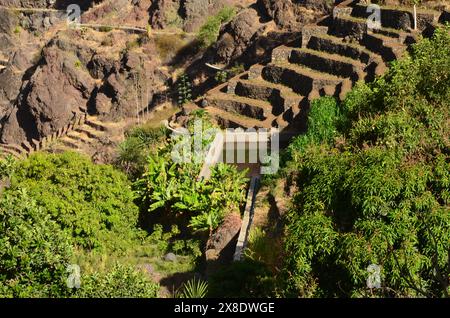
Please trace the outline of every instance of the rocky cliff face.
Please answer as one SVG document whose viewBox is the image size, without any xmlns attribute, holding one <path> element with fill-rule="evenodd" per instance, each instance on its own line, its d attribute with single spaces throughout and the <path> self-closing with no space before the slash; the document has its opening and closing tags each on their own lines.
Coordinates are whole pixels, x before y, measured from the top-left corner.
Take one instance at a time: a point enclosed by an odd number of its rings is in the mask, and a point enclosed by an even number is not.
<svg viewBox="0 0 450 318">
<path fill-rule="evenodd" d="M 65 52 L 53 45 L 43 49 L 42 57 L 32 76 L 24 82 L 13 109 L 3 128 L 2 141 L 6 143 L 24 139 L 38 139 L 51 133 L 63 126 L 72 119 L 75 113 L 80 111 L 79 108 L 85 108 L 94 87 L 94 81 L 78 67 L 78 60 L 76 56 Z"/>
<path fill-rule="evenodd" d="M 41 57 L 31 72 L 29 79 L 24 80 L 11 110 L 4 122 L 1 141 L 5 143 L 10 143 L 24 139 L 39 139 L 63 127 L 74 118 L 77 113 L 84 112 L 101 115 L 110 119 L 116 119 L 133 116 L 151 102 L 152 96 L 156 89 L 164 83 L 165 75 L 157 70 L 157 63 L 153 62 L 148 54 L 152 52 L 150 44 L 143 46 L 141 52 L 129 50 L 112 54 L 96 50 L 89 45 L 89 41 L 77 31 L 72 31 L 70 34 L 53 39 L 42 51 Z M 14 93 L 9 96 L 13 102 Z M 116 35 L 117 40 L 124 35 Z"/>
<path fill-rule="evenodd" d="M 39 34 L 20 26 L 28 17 L 21 12 L 0 9 L 0 36 L 5 44 L 0 49 L 0 76 L 0 125 L 1 131 L 0 142 L 5 143 L 17 143 L 23 140 L 39 139 L 49 135 L 66 125 L 78 114 L 84 112 L 99 115 L 108 120 L 115 120 L 134 116 L 150 104 L 155 93 L 164 86 L 167 76 L 160 68 L 160 63 L 155 52 L 154 43 L 144 34 L 138 35 L 119 30 L 107 30 L 103 31 L 87 29 L 70 30 L 63 24 L 50 25 Z M 150 5 L 150 1 L 139 1 L 134 4 L 129 1 L 104 1 L 105 5 L 96 8 L 83 17 L 85 22 L 95 23 L 107 17 L 118 16 L 109 23 L 131 25 L 140 22 L 146 16 L 137 14 L 146 11 Z M 2 5 L 17 6 L 31 6 L 31 2 L 21 1 L 3 1 Z M 62 3 L 42 1 L 40 9 Z M 32 3 L 36 8 L 40 4 Z"/>
</svg>

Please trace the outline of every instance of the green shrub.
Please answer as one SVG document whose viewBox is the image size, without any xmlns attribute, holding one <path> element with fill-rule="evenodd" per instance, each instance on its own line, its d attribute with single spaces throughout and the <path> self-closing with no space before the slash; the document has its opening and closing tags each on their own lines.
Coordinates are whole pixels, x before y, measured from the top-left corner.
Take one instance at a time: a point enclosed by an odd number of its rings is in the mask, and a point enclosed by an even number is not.
<svg viewBox="0 0 450 318">
<path fill-rule="evenodd" d="M 96 273 L 84 276 L 81 276 L 81 280 L 80 289 L 76 290 L 73 297 L 82 298 L 154 298 L 158 297 L 159 289 L 159 285 L 150 281 L 145 275 L 145 274 L 131 267 L 118 264 L 111 270 L 105 273 Z"/>
<path fill-rule="evenodd" d="M 139 39 L 135 39 L 133 40 L 127 41 L 126 44 L 126 49 L 129 51 L 137 48 L 140 47 L 140 43 Z"/>
<path fill-rule="evenodd" d="M 338 136 L 338 128 L 342 123 L 343 119 L 337 101 L 332 97 L 323 97 L 313 101 L 308 115 L 307 128 L 308 129 L 306 133 L 295 138 L 289 146 L 287 150 L 282 157 L 282 161 L 297 160 L 296 159 L 308 146 L 323 143 L 330 143 L 334 141 L 334 138 Z"/>
<path fill-rule="evenodd" d="M 211 178 L 207 180 L 197 180 L 209 145 L 216 134 L 207 134 L 206 130 L 213 126 L 207 121 L 207 114 L 202 110 L 191 113 L 191 118 L 187 124 L 188 130 L 193 133 L 196 119 L 201 119 L 203 132 L 201 141 L 203 148 L 191 153 L 194 143 L 193 138 L 183 136 L 172 138 L 166 145 L 148 156 L 146 172 L 135 184 L 138 195 L 143 209 L 149 212 L 158 212 L 175 218 L 179 217 L 181 222 L 188 220 L 189 226 L 194 232 L 211 231 L 218 227 L 227 213 L 238 209 L 245 198 L 246 181 L 245 172 L 238 172 L 236 167 L 220 164 L 212 168 Z M 185 146 L 189 150 L 188 154 L 179 153 L 178 155 L 185 158 L 179 158 L 173 154 L 173 149 L 182 150 Z M 185 224 L 181 223 L 178 225 L 184 228 Z"/>
<path fill-rule="evenodd" d="M 2 195 L 0 203 L 0 297 L 59 297 L 67 295 L 68 291 L 66 287 L 66 268 L 72 255 L 72 249 L 68 235 L 60 227 L 56 222 L 52 221 L 50 215 L 31 198 L 25 189 L 18 189 Z"/>
<path fill-rule="evenodd" d="M 194 278 L 185 283 L 177 294 L 177 298 L 193 298 L 197 299 L 206 297 L 208 292 L 208 283 L 199 279 L 195 278 Z"/>
<path fill-rule="evenodd" d="M 215 15 L 208 18 L 204 25 L 200 27 L 197 37 L 197 39 L 203 47 L 208 47 L 217 41 L 221 25 L 230 21 L 231 21 L 236 14 L 236 9 L 233 7 L 225 7 Z"/>
<path fill-rule="evenodd" d="M 138 207 L 133 203 L 134 197 L 131 187 L 125 175 L 106 165 L 94 165 L 89 158 L 71 152 L 67 152 L 60 155 L 37 153 L 22 161 L 17 164 L 16 172 L 13 177 L 11 190 L 18 188 L 25 188 L 38 206 L 42 207 L 46 212 L 72 239 L 72 243 L 87 249 L 101 249 L 110 248 L 120 250 L 124 250 L 139 234 L 136 228 L 138 220 Z"/>
<path fill-rule="evenodd" d="M 229 77 L 229 75 L 227 71 L 218 71 L 215 76 L 215 80 L 219 83 L 224 83 L 228 81 Z"/>
<path fill-rule="evenodd" d="M 147 161 L 147 157 L 152 149 L 157 149 L 165 144 L 168 133 L 166 127 L 154 128 L 149 128 L 144 126 L 140 126 L 131 130 L 132 131 L 126 133 L 126 139 L 119 145 L 118 150 L 119 153 L 115 164 L 133 179 L 140 177 L 144 172 Z"/>
<path fill-rule="evenodd" d="M 160 35 L 156 34 L 153 36 L 158 54 L 163 61 L 169 61 L 181 51 L 186 48 L 188 44 L 181 34 L 168 34 Z"/>
<path fill-rule="evenodd" d="M 20 26 L 16 26 L 13 31 L 14 34 L 18 35 L 22 32 L 22 28 Z"/>
<path fill-rule="evenodd" d="M 9 178 L 14 174 L 16 165 L 16 162 L 13 156 L 11 155 L 7 155 L 4 159 L 0 159 L 0 180 L 1 180 L 5 177 L 9 177 Z"/>
<path fill-rule="evenodd" d="M 113 27 L 109 26 L 100 26 L 99 28 L 99 32 L 109 33 L 110 32 L 113 30 Z"/>
</svg>

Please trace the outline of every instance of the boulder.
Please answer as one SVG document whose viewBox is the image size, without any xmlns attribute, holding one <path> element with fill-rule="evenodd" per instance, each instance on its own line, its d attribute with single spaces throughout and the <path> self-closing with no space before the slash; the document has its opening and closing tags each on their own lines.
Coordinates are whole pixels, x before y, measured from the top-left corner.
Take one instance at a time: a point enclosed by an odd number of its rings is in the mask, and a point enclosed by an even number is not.
<svg viewBox="0 0 450 318">
<path fill-rule="evenodd" d="M 253 9 L 247 9 L 240 14 L 223 29 L 218 41 L 215 46 L 218 61 L 225 63 L 242 55 L 250 44 L 255 34 L 261 26 L 259 22 L 259 17 L 257 11 Z"/>
<path fill-rule="evenodd" d="M 101 92 L 97 94 L 95 100 L 95 104 L 96 112 L 101 115 L 105 115 L 110 113 L 112 105 L 111 99 L 107 97 L 104 93 Z"/>
<path fill-rule="evenodd" d="M 79 112 L 80 108 L 87 108 L 88 101 L 95 86 L 93 80 L 85 70 L 79 65 L 76 57 L 60 50 L 56 47 L 52 46 L 44 49 L 42 58 L 43 62 L 36 70 L 19 94 L 17 101 L 17 110 L 10 115 L 3 128 L 2 142 L 8 143 L 15 142 L 24 138 L 16 139 L 22 137 L 38 139 L 51 134 L 69 123 L 73 118 L 75 113 Z"/>
<path fill-rule="evenodd" d="M 232 254 L 234 254 L 234 250 L 241 227 L 241 220 L 240 215 L 234 213 L 230 213 L 225 217 L 224 221 L 220 226 L 213 234 L 210 238 L 207 243 L 207 260 L 214 260 L 219 257 L 226 248 L 230 249 Z"/>
<path fill-rule="evenodd" d="M 177 260 L 177 256 L 173 253 L 168 253 L 164 256 L 164 260 L 167 262 L 176 262 Z"/>
</svg>

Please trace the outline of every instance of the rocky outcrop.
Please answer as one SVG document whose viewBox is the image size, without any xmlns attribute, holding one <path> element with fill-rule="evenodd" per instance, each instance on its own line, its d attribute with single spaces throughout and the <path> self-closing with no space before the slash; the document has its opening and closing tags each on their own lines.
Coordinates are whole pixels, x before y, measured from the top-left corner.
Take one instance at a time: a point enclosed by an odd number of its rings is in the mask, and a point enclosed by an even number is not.
<svg viewBox="0 0 450 318">
<path fill-rule="evenodd" d="M 1 142 L 10 143 L 25 139 L 39 139 L 50 134 L 66 125 L 76 114 L 80 112 L 80 108 L 87 108 L 87 104 L 94 87 L 94 82 L 87 72 L 82 69 L 76 56 L 68 54 L 53 45 L 43 50 L 42 61 L 30 79 L 24 85 L 13 110 L 3 128 Z"/>
<path fill-rule="evenodd" d="M 232 6 L 244 4 L 250 1 L 224 0 L 217 0 L 213 1 L 209 0 L 154 0 L 150 9 L 150 23 L 153 28 L 160 29 L 164 29 L 170 27 L 179 27 L 188 32 L 194 32 L 198 30 L 201 25 L 205 22 L 208 17 L 215 14 L 225 6 Z"/>
<path fill-rule="evenodd" d="M 235 213 L 231 213 L 226 216 L 224 221 L 221 225 L 210 238 L 207 243 L 206 252 L 206 258 L 209 263 L 208 270 L 212 271 L 218 266 L 222 263 L 232 260 L 233 255 L 237 240 L 241 227 L 242 222 L 240 217 L 241 216 Z"/>
<path fill-rule="evenodd" d="M 216 61 L 220 63 L 226 63 L 241 56 L 251 44 L 255 36 L 262 26 L 262 25 L 259 21 L 259 17 L 258 12 L 254 9 L 247 9 L 241 13 L 223 29 L 220 37 L 215 46 L 216 57 Z"/>
<path fill-rule="evenodd" d="M 63 11 L 36 12 L 30 12 L 22 12 L 18 13 L 20 23 L 20 27 L 25 30 L 33 32 L 43 32 L 48 29 L 52 26 L 62 21 L 66 21 L 66 13 Z"/>
<path fill-rule="evenodd" d="M 267 15 L 273 19 L 277 25 L 282 29 L 290 30 L 294 31 L 306 23 L 310 23 L 315 20 L 319 16 L 323 16 L 330 13 L 334 2 L 325 0 L 302 0 L 298 1 L 286 0 L 261 0 L 260 3 Z"/>
<path fill-rule="evenodd" d="M 142 52 L 131 51 L 124 51 L 119 59 L 104 52 L 98 52 L 86 43 L 77 38 L 77 31 L 72 33 L 73 40 L 61 36 L 52 40 L 43 51 L 41 59 L 29 79 L 24 82 L 17 97 L 17 84 L 22 83 L 8 82 L 0 92 L 5 98 L 14 103 L 14 107 L 6 117 L 3 127 L 1 142 L 6 143 L 16 142 L 25 139 L 39 139 L 52 133 L 69 123 L 77 113 L 84 112 L 101 115 L 106 119 L 115 120 L 133 116 L 147 108 L 152 99 L 153 95 L 165 82 L 166 76 L 158 70 L 158 64 L 147 55 L 144 46 Z M 9 79 L 4 71 L 0 76 L 0 81 Z M 20 55 L 16 62 L 20 65 Z"/>
<path fill-rule="evenodd" d="M 106 71 L 111 70 L 108 76 L 104 79 L 104 84 L 98 88 L 94 98 L 94 113 L 113 120 L 118 118 L 131 117 L 136 117 L 146 109 L 152 100 L 153 96 L 169 77 L 158 70 L 157 65 L 154 61 L 149 60 L 146 54 L 134 52 L 129 52 L 124 55 L 120 64 L 112 66 L 110 60 L 98 65 Z"/>
<path fill-rule="evenodd" d="M 0 7 L 0 44 L 1 42 L 0 52 L 6 53 L 11 51 L 11 48 L 15 45 L 13 37 L 14 31 L 19 24 L 19 20 L 17 16 L 11 12 Z"/>
</svg>

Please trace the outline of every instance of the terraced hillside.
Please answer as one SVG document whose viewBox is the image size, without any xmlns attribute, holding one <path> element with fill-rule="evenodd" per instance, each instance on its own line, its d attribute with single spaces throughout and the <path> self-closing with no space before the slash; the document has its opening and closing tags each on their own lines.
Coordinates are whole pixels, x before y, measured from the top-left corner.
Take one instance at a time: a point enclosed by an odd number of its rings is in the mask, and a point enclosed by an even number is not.
<svg viewBox="0 0 450 318">
<path fill-rule="evenodd" d="M 118 123 L 110 122 L 103 122 L 94 116 L 83 116 L 74 121 L 72 124 L 54 134 L 39 141 L 35 140 L 32 143 L 25 141 L 20 144 L 0 144 L 0 150 L 3 155 L 11 155 L 16 158 L 20 158 L 28 155 L 38 150 L 48 150 L 55 152 L 70 150 L 84 150 L 84 152 L 89 152 L 89 146 L 94 146 L 101 141 L 108 142 L 120 141 L 123 135 L 123 122 Z"/>
<path fill-rule="evenodd" d="M 414 28 L 412 8 L 395 8 L 381 7 L 381 28 L 369 30 L 367 20 L 367 4 L 352 4 L 356 1 L 346 1 L 334 7 L 333 15 L 322 20 L 315 25 L 309 25 L 304 27 L 299 38 L 288 45 L 279 46 L 272 51 L 272 62 L 265 65 L 253 65 L 248 71 L 209 91 L 194 104 L 186 105 L 185 113 L 199 107 L 205 108 L 224 127 L 261 128 L 278 127 L 287 134 L 297 134 L 304 129 L 304 115 L 313 99 L 323 96 L 334 96 L 342 99 L 357 81 L 371 81 L 385 72 L 389 62 L 399 58 L 411 44 L 416 42 L 420 36 L 430 34 L 437 25 L 448 20 L 446 13 L 431 10 L 423 11 L 419 10 L 417 28 Z"/>
<path fill-rule="evenodd" d="M 438 24 L 450 21 L 450 13 L 430 10 L 418 11 L 418 22 L 415 29 L 411 8 L 391 7 L 382 7 L 382 19 L 381 28 L 369 30 L 367 22 L 367 5 L 352 0 L 343 2 L 335 6 L 332 15 L 323 19 L 316 24 L 303 27 L 299 32 L 292 32 L 292 36 L 285 37 L 288 44 L 276 47 L 272 52 L 271 63 L 253 65 L 244 73 L 209 91 L 195 103 L 186 105 L 184 112 L 200 107 L 205 109 L 216 118 L 223 127 L 265 128 L 278 127 L 290 136 L 300 133 L 306 128 L 304 122 L 311 100 L 326 95 L 342 98 L 359 81 L 372 81 L 375 77 L 383 74 L 387 67 L 387 63 L 400 57 L 408 47 L 422 35 L 428 36 Z M 52 136 L 45 137 L 41 140 L 17 141 L 18 143 L 0 144 L 0 153 L 18 156 L 26 155 L 34 151 L 49 148 L 56 151 L 70 149 L 86 150 L 86 145 L 93 149 L 98 142 L 117 142 L 127 122 L 126 118 L 118 124 L 105 121 L 99 125 L 90 125 L 89 122 L 99 122 L 96 117 L 86 117 L 87 122 L 69 124 Z M 23 69 L 8 67 L 2 71 L 16 73 L 21 79 L 29 68 L 27 64 Z M 40 45 L 28 46 L 23 49 L 29 52 L 39 52 Z M 0 70 L 10 62 L 5 58 L 0 56 Z M 87 109 L 75 110 L 76 116 L 85 116 Z M 137 65 L 131 56 L 129 65 Z M 102 105 L 103 100 L 99 99 L 98 105 Z M 124 105 L 132 104 L 128 99 Z M 51 29 L 46 34 L 51 37 Z M 55 145 L 55 139 L 61 140 Z M 74 64 L 82 64 L 78 60 Z M 98 94 L 99 98 L 106 95 Z"/>
</svg>

